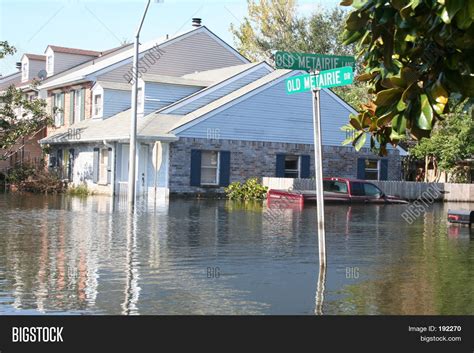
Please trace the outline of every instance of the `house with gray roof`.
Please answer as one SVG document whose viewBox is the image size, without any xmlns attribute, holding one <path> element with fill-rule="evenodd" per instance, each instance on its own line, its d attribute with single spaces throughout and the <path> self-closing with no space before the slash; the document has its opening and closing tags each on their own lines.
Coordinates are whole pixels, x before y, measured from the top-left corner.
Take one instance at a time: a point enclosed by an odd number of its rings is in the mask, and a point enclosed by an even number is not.
<svg viewBox="0 0 474 353">
<path fill-rule="evenodd" d="M 314 175 L 313 150 L 312 106 L 311 92 L 288 96 L 285 87 L 285 79 L 302 72 L 287 70 L 275 70 L 267 62 L 251 63 L 203 25 L 174 37 L 169 37 L 143 44 L 140 49 L 141 67 L 145 69 L 136 76 L 138 80 L 137 167 L 137 193 L 166 198 L 170 194 L 222 192 L 224 187 L 235 181 L 243 181 L 251 177 L 271 176 L 297 178 L 308 178 Z M 132 49 L 125 49 L 82 64 L 57 78 L 53 76 L 42 83 L 40 88 L 47 97 L 85 82 L 89 84 L 85 118 L 73 120 L 73 108 L 69 117 L 67 106 L 60 124 L 40 141 L 50 152 L 50 166 L 75 185 L 86 184 L 91 190 L 111 194 L 123 194 L 127 191 L 130 129 L 131 71 Z M 400 179 L 400 155 L 398 149 L 390 149 L 387 157 L 380 158 L 370 152 L 368 143 L 360 152 L 340 143 L 348 136 L 340 129 L 355 110 L 330 90 L 322 89 L 321 94 L 321 109 L 324 175 L 366 179 L 395 180 Z M 147 60 L 147 53 L 151 53 L 152 58 Z"/>
</svg>

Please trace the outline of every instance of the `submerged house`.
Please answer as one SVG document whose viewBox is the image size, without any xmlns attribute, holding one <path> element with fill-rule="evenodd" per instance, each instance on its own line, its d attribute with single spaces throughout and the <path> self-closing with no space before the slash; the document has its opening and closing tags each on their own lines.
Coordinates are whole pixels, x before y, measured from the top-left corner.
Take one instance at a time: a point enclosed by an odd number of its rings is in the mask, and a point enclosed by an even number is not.
<svg viewBox="0 0 474 353">
<path fill-rule="evenodd" d="M 137 189 L 139 193 L 165 198 L 171 193 L 190 193 L 221 192 L 229 183 L 253 177 L 273 176 L 307 178 L 315 174 L 312 157 L 313 145 L 311 92 L 287 96 L 284 80 L 301 72 L 288 70 L 275 70 L 265 62 L 251 63 L 204 26 L 198 26 L 183 34 L 142 45 L 140 49 L 137 138 Z M 124 48 L 96 60 L 91 60 L 57 77 L 53 76 L 42 83 L 41 90 L 46 93 L 51 105 L 63 104 L 63 110 L 56 129 L 50 131 L 40 143 L 48 146 L 51 167 L 75 185 L 86 183 L 91 190 L 111 194 L 123 194 L 127 191 L 130 129 L 131 73 L 132 48 Z M 321 94 L 324 175 L 381 180 L 398 180 L 400 176 L 400 159 L 398 150 L 390 148 L 388 157 L 380 158 L 372 154 L 367 146 L 360 152 L 340 144 L 347 136 L 340 129 L 347 121 L 353 109 L 332 91 L 324 89 Z M 86 89 L 77 109 L 75 98 L 71 98 L 69 108 L 61 96 L 77 89 Z"/>
</svg>

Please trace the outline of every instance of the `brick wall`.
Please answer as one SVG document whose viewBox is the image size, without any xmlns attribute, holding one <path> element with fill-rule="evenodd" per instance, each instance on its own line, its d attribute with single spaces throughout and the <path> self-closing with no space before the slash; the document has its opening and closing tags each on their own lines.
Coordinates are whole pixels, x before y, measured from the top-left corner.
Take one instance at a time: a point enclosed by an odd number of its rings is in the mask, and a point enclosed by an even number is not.
<svg viewBox="0 0 474 353">
<path fill-rule="evenodd" d="M 225 150 L 231 152 L 231 158 L 230 182 L 243 181 L 251 177 L 275 176 L 276 170 L 276 153 L 301 155 L 306 154 L 313 156 L 313 145 L 288 143 L 249 141 L 182 138 L 178 141 L 170 144 L 170 154 L 169 185 L 171 193 L 222 192 L 224 188 L 214 187 L 196 187 L 190 186 L 190 157 L 192 149 L 215 150 Z M 323 161 L 324 177 L 335 176 L 357 178 L 357 159 L 363 157 L 378 158 L 367 149 L 357 152 L 352 147 L 334 146 L 323 146 Z M 388 180 L 400 180 L 400 158 L 397 150 L 391 150 L 388 157 Z M 314 176 L 314 165 L 313 158 L 311 158 L 311 176 Z"/>
</svg>

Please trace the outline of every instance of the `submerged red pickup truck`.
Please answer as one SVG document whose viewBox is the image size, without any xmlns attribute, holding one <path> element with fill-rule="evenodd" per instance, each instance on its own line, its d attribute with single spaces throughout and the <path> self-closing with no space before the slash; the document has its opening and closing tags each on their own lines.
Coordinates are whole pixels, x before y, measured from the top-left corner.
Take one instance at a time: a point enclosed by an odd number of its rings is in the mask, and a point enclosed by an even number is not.
<svg viewBox="0 0 474 353">
<path fill-rule="evenodd" d="M 404 204 L 408 203 L 407 201 L 395 196 L 387 195 L 380 190 L 377 186 L 367 181 L 361 180 L 353 180 L 345 178 L 323 178 L 324 198 L 325 202 L 356 203 L 391 203 Z M 313 190 L 285 190 L 269 189 L 267 197 L 268 202 L 280 200 L 295 201 L 302 205 L 304 202 L 316 200 L 316 192 Z"/>
</svg>

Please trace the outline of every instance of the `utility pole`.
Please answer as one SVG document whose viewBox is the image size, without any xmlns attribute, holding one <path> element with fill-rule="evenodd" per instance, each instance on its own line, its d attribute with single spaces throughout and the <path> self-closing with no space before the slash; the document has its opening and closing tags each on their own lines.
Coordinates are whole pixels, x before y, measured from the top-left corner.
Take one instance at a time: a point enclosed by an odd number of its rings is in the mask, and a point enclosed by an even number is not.
<svg viewBox="0 0 474 353">
<path fill-rule="evenodd" d="M 320 92 L 321 88 L 316 87 L 312 89 L 313 107 L 313 122 L 314 144 L 315 179 L 317 207 L 317 218 L 318 240 L 319 255 L 320 271 L 325 271 L 326 267 L 326 255 L 325 232 L 324 209 L 323 186 L 322 148 L 321 131 L 320 106 Z M 315 71 L 313 75 L 319 75 L 319 71 Z"/>
<path fill-rule="evenodd" d="M 131 96 L 131 117 L 129 162 L 128 185 L 128 200 L 129 208 L 133 209 L 135 203 L 136 189 L 136 147 L 137 125 L 137 108 L 138 86 L 138 72 L 139 50 L 139 39 L 142 26 L 150 4 L 152 0 L 148 0 L 138 28 L 135 35 L 134 50 L 132 73 L 132 78 L 133 82 Z"/>
</svg>

